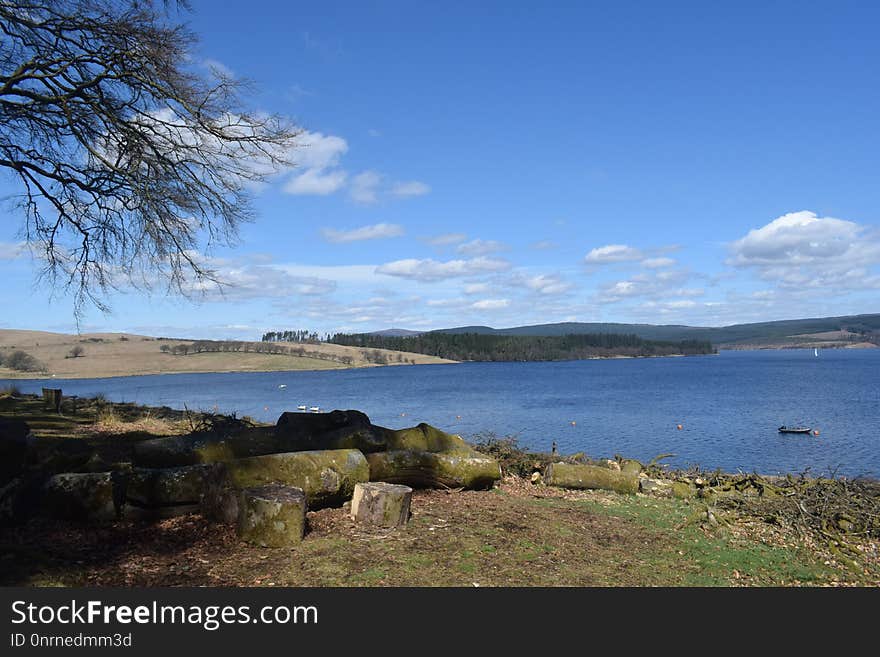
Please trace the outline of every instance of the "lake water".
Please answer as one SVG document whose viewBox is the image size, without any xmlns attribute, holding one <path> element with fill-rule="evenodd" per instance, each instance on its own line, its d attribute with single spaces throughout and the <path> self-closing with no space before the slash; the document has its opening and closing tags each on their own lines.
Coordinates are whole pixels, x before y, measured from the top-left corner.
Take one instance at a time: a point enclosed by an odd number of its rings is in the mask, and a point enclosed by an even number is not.
<svg viewBox="0 0 880 657">
<path fill-rule="evenodd" d="M 51 380 L 67 394 L 85 396 L 102 393 L 111 400 L 248 415 L 263 421 L 274 421 L 283 410 L 295 410 L 298 405 L 364 410 L 375 423 L 396 428 L 427 422 L 470 439 L 477 433 L 515 434 L 523 446 L 547 452 L 555 440 L 561 453 L 583 452 L 594 457 L 621 455 L 647 460 L 661 453 L 673 452 L 672 465 L 774 473 L 804 471 L 880 477 L 880 350 L 821 350 L 818 358 L 809 350 L 723 352 L 719 355 L 678 358 L 596 360 L 543 363 L 465 363 L 453 365 L 405 366 L 334 371 L 163 375 L 83 380 Z M 779 424 L 811 426 L 820 430 L 818 437 L 776 432 Z M 25 392 L 39 392 L 46 380 L 14 381 Z"/>
</svg>

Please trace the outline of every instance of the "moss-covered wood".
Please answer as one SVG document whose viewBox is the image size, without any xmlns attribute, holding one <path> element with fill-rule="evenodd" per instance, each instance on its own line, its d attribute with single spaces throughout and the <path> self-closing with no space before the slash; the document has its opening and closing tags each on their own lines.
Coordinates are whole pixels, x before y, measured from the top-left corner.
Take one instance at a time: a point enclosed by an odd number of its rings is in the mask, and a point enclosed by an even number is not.
<svg viewBox="0 0 880 657">
<path fill-rule="evenodd" d="M 548 465 L 544 474 L 544 480 L 546 484 L 563 488 L 578 489 L 598 489 L 635 494 L 639 489 L 638 475 L 591 465 L 571 464 L 559 462 Z"/>
<path fill-rule="evenodd" d="M 145 508 L 176 507 L 187 505 L 198 505 L 202 497 L 207 478 L 212 469 L 210 464 L 200 464 L 200 465 L 153 469 L 135 468 L 130 474 L 126 491 L 126 498 L 128 503 L 135 506 Z"/>
<path fill-rule="evenodd" d="M 133 464 L 138 467 L 149 468 L 163 468 L 231 461 L 235 459 L 276 453 L 285 451 L 284 446 L 278 440 L 272 427 L 253 427 L 225 435 L 214 433 L 197 433 L 180 436 L 163 437 L 140 442 L 133 449 Z"/>
<path fill-rule="evenodd" d="M 222 522 L 232 522 L 238 515 L 239 490 L 274 483 L 300 488 L 304 491 L 310 508 L 315 509 L 339 505 L 351 498 L 356 484 L 368 481 L 370 470 L 364 455 L 359 450 L 320 450 L 267 455 L 236 460 L 217 465 L 207 478 L 203 506 L 206 516 Z"/>
<path fill-rule="evenodd" d="M 239 511 L 236 525 L 237 533 L 242 539 L 250 543 L 264 547 L 290 547 L 302 541 L 305 532 L 307 503 L 305 493 L 299 488 L 274 484 L 264 486 L 244 489 L 239 494 Z"/>
<path fill-rule="evenodd" d="M 417 451 L 451 453 L 472 452 L 472 448 L 458 435 L 445 432 L 426 423 L 421 423 L 414 427 L 395 430 L 382 427 L 375 427 L 382 431 L 388 451 L 411 450 Z"/>
<path fill-rule="evenodd" d="M 65 473 L 52 476 L 46 482 L 43 490 L 42 509 L 48 515 L 61 519 L 100 522 L 114 520 L 120 516 L 124 503 L 125 480 L 109 472 L 104 473 Z"/>
<path fill-rule="evenodd" d="M 409 519 L 412 495 L 412 488 L 402 485 L 392 484 L 385 482 L 358 483 L 355 488 L 351 504 L 351 516 L 355 521 L 366 524 L 387 527 L 396 527 L 406 525 Z"/>
<path fill-rule="evenodd" d="M 395 450 L 367 455 L 370 471 L 370 480 L 401 484 L 417 488 L 455 488 L 482 489 L 491 487 L 493 483 L 501 478 L 500 466 L 495 459 L 472 450 L 449 453 L 441 453 L 413 450 Z"/>
</svg>

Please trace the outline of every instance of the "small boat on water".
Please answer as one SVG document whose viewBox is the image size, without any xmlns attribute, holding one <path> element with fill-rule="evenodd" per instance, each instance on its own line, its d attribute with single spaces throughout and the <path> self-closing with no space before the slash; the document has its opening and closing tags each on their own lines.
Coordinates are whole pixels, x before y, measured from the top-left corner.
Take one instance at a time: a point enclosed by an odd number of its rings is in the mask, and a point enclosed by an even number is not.
<svg viewBox="0 0 880 657">
<path fill-rule="evenodd" d="M 320 412 L 320 408 L 316 406 L 312 407 L 310 407 L 309 410 L 314 413 L 316 413 Z"/>
<path fill-rule="evenodd" d="M 808 427 L 788 427 L 784 425 L 778 428 L 778 432 L 782 433 L 811 434 L 812 429 Z"/>
<path fill-rule="evenodd" d="M 306 409 L 308 408 L 304 405 L 299 405 L 298 407 L 297 405 L 297 410 L 302 411 L 308 410 Z"/>
</svg>

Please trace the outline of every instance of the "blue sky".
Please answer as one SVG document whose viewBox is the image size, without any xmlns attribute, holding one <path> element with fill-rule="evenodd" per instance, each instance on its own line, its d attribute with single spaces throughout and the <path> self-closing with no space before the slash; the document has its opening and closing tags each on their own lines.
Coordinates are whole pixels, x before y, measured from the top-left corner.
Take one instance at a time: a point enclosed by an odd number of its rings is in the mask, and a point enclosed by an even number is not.
<svg viewBox="0 0 880 657">
<path fill-rule="evenodd" d="M 239 244 L 204 255 L 230 286 L 196 301 L 126 290 L 110 295 L 111 315 L 88 311 L 82 330 L 122 330 L 175 336 L 252 338 L 271 328 L 362 331 L 396 327 L 424 329 L 473 324 L 503 326 L 562 321 L 607 321 L 720 325 L 742 322 L 880 311 L 880 41 L 876 37 L 880 8 L 873 3 L 699 2 L 530 3 L 278 2 L 218 3 L 196 0 L 188 20 L 201 38 L 196 59 L 255 81 L 251 107 L 288 116 L 305 130 L 294 156 L 300 165 L 280 175 L 256 197 L 257 220 L 242 229 Z M 34 285 L 36 265 L 18 245 L 20 224 L 10 207 L 0 232 L 0 268 L 5 282 L 0 326 L 71 331 L 75 324 L 70 301 Z"/>
</svg>

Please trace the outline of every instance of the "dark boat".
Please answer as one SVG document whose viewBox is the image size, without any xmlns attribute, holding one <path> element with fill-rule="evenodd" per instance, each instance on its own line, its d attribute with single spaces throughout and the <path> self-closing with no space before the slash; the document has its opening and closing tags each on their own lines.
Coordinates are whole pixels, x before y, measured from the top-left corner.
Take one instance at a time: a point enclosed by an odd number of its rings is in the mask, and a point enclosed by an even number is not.
<svg viewBox="0 0 880 657">
<path fill-rule="evenodd" d="M 784 425 L 778 428 L 778 433 L 788 433 L 807 434 L 811 433 L 811 428 L 807 427 L 788 427 Z"/>
</svg>

